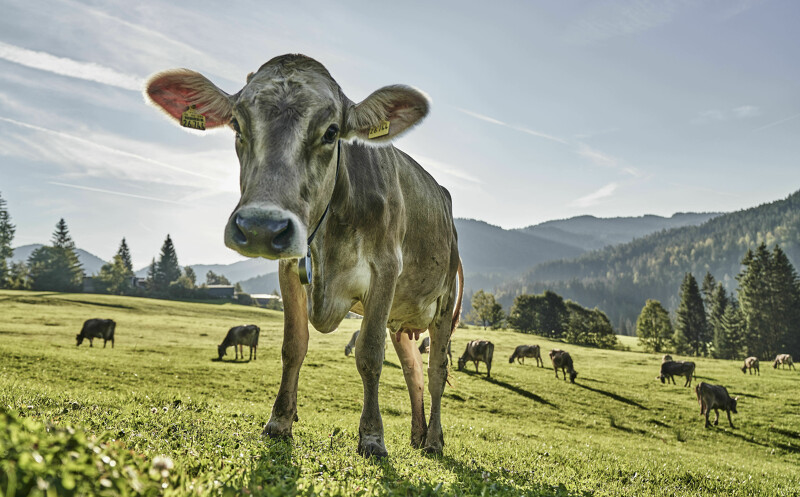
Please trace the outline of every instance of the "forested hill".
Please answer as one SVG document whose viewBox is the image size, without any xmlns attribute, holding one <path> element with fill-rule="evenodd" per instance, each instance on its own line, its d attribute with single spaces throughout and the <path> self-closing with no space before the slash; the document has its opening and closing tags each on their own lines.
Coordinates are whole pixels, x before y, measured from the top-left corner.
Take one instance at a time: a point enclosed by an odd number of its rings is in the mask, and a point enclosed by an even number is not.
<svg viewBox="0 0 800 497">
<path fill-rule="evenodd" d="M 575 259 L 546 262 L 537 266 L 516 282 L 505 285 L 499 293 L 504 307 L 508 308 L 517 294 L 524 293 L 538 293 L 550 289 L 589 308 L 596 306 L 606 312 L 614 325 L 621 332 L 631 334 L 638 315 L 648 298 L 660 300 L 669 310 L 677 308 L 678 290 L 685 272 L 692 272 L 699 280 L 708 271 L 730 291 L 736 288 L 735 276 L 740 272 L 740 263 L 746 251 L 764 241 L 769 247 L 779 244 L 797 268 L 800 263 L 800 192 L 796 192 L 785 199 L 716 217 L 699 226 L 690 226 L 663 231 L 623 244 L 588 253 Z"/>
</svg>

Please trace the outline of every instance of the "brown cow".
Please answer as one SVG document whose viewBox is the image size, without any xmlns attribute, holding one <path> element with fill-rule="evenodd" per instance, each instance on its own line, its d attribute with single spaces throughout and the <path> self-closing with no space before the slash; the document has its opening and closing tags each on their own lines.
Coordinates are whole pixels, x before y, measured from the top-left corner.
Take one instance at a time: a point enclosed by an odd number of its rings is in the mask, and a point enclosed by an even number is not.
<svg viewBox="0 0 800 497">
<path fill-rule="evenodd" d="M 754 368 L 759 376 L 760 375 L 759 362 L 758 358 L 752 356 L 744 359 L 744 364 L 741 369 L 743 373 L 747 373 L 748 368 L 751 375 Z"/>
<path fill-rule="evenodd" d="M 391 340 L 403 366 L 412 406 L 411 444 L 441 454 L 444 444 L 441 421 L 441 401 L 447 377 L 446 347 L 458 321 L 464 288 L 450 193 L 416 162 L 390 143 L 428 114 L 429 100 L 421 91 L 400 84 L 380 88 L 358 104 L 350 100 L 322 64 L 306 56 L 293 54 L 275 57 L 248 76 L 245 87 L 230 95 L 196 72 L 181 68 L 154 75 L 147 83 L 146 96 L 178 123 L 196 129 L 227 127 L 235 133 L 235 149 L 239 160 L 241 197 L 225 226 L 225 244 L 243 255 L 279 260 L 279 282 L 284 305 L 283 373 L 271 417 L 262 434 L 272 437 L 291 437 L 296 414 L 299 371 L 308 349 L 308 324 L 323 333 L 333 332 L 350 311 L 364 315 L 355 351 L 356 363 L 364 388 L 358 450 L 363 456 L 387 456 L 378 393 L 386 329 L 411 335 L 428 328 L 432 337 L 428 373 L 431 408 L 428 426 L 424 417 L 422 360 L 413 340 Z"/>
<path fill-rule="evenodd" d="M 784 365 L 786 365 L 791 369 L 796 369 L 793 363 L 792 355 L 787 354 L 780 354 L 776 356 L 773 366 L 776 370 L 779 364 L 782 370 Z"/>
<path fill-rule="evenodd" d="M 710 410 L 714 409 L 716 415 L 714 425 L 718 425 L 719 413 L 718 409 L 722 409 L 726 411 L 727 417 L 731 428 L 734 428 L 731 418 L 731 412 L 738 414 L 737 409 L 737 405 L 738 397 L 734 398 L 730 397 L 725 387 L 701 382 L 695 389 L 698 401 L 701 407 L 701 415 L 705 414 L 705 428 L 710 427 L 709 418 Z"/>
<path fill-rule="evenodd" d="M 257 351 L 260 329 L 257 325 L 243 325 L 233 327 L 228 331 L 223 341 L 218 347 L 219 360 L 222 360 L 226 353 L 228 347 L 233 346 L 235 353 L 235 361 L 240 358 L 244 359 L 243 350 L 243 346 L 248 345 L 250 354 L 249 360 L 257 360 Z"/>
<path fill-rule="evenodd" d="M 513 363 L 516 358 L 518 363 L 524 364 L 524 358 L 535 358 L 538 367 L 544 367 L 543 361 L 541 357 L 539 345 L 521 345 L 516 347 L 514 352 L 509 359 L 509 363 Z"/>
<path fill-rule="evenodd" d="M 573 360 L 568 352 L 558 349 L 552 349 L 549 354 L 556 376 L 558 380 L 558 369 L 561 369 L 565 382 L 567 379 L 567 371 L 569 374 L 570 383 L 575 383 L 575 379 L 578 374 L 573 367 Z"/>
<path fill-rule="evenodd" d="M 463 370 L 468 360 L 474 363 L 477 373 L 478 371 L 478 363 L 481 361 L 485 362 L 487 366 L 487 378 L 490 377 L 494 345 L 490 342 L 485 340 L 473 340 L 468 343 L 463 354 L 458 361 L 458 369 L 459 371 Z"/>
</svg>

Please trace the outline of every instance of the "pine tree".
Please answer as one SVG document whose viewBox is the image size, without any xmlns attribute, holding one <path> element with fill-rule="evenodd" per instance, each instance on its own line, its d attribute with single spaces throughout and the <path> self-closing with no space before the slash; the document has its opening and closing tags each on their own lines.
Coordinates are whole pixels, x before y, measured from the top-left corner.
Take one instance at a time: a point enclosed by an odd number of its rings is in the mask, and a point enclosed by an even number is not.
<svg viewBox="0 0 800 497">
<path fill-rule="evenodd" d="M 56 226 L 56 230 L 53 234 L 53 246 L 44 246 L 37 249 L 32 253 L 28 260 L 29 275 L 32 289 L 67 292 L 76 292 L 82 289 L 84 273 L 75 250 L 75 245 L 70 236 L 66 223 L 62 217 Z"/>
<path fill-rule="evenodd" d="M 773 294 L 772 309 L 775 343 L 773 352 L 778 353 L 785 350 L 791 354 L 800 355 L 800 337 L 798 333 L 798 323 L 800 319 L 800 289 L 797 272 L 782 249 L 776 245 L 773 249 L 771 256 L 770 277 L 770 286 Z"/>
<path fill-rule="evenodd" d="M 680 303 L 676 313 L 676 334 L 679 330 L 688 343 L 689 350 L 694 356 L 706 355 L 708 342 L 706 316 L 702 298 L 696 281 L 692 273 L 686 273 L 680 291 Z"/>
<path fill-rule="evenodd" d="M 711 273 L 707 271 L 705 275 L 701 286 L 701 290 L 703 301 L 706 310 L 707 318 L 710 312 L 711 302 L 716 287 L 716 283 L 715 279 Z"/>
<path fill-rule="evenodd" d="M 647 300 L 637 320 L 636 327 L 636 333 L 639 343 L 649 352 L 662 352 L 667 350 L 673 337 L 674 333 L 668 312 L 664 308 L 658 300 Z"/>
<path fill-rule="evenodd" d="M 710 295 L 709 305 L 707 306 L 708 324 L 709 333 L 713 339 L 713 345 L 712 356 L 716 358 L 729 359 L 735 358 L 726 333 L 722 325 L 722 320 L 727 307 L 730 305 L 728 295 L 722 284 L 718 283 L 716 288 Z"/>
<path fill-rule="evenodd" d="M 148 289 L 152 291 L 155 290 L 155 281 L 157 270 L 157 265 L 154 257 L 148 267 L 148 270 L 146 278 L 146 282 Z"/>
<path fill-rule="evenodd" d="M 160 256 L 156 268 L 154 276 L 154 283 L 157 291 L 166 291 L 171 283 L 178 280 L 181 276 L 181 270 L 179 265 L 177 255 L 171 238 L 168 234 L 162 246 Z"/>
<path fill-rule="evenodd" d="M 130 251 L 125 238 L 123 237 L 119 248 L 117 254 L 122 260 L 123 264 L 128 271 L 133 275 L 133 270 L 132 259 Z"/>
<path fill-rule="evenodd" d="M 15 227 L 11 222 L 10 215 L 6 207 L 6 202 L 0 195 L 0 288 L 5 288 L 9 286 L 9 272 L 10 268 L 7 260 L 13 256 L 13 251 L 12 244 L 15 232 Z"/>
</svg>

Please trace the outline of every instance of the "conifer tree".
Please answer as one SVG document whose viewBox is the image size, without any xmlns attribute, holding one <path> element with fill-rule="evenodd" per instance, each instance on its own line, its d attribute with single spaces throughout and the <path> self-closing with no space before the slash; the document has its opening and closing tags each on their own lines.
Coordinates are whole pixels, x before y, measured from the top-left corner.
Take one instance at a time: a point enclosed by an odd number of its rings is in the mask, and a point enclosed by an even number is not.
<svg viewBox="0 0 800 497">
<path fill-rule="evenodd" d="M 52 237 L 53 247 L 59 248 L 70 249 L 74 250 L 75 246 L 74 242 L 71 237 L 65 220 L 62 217 L 57 224 L 56 229 Z"/>
<path fill-rule="evenodd" d="M 155 288 L 160 291 L 166 290 L 172 282 L 177 281 L 181 276 L 181 269 L 178 263 L 177 255 L 172 240 L 168 234 L 161 249 L 160 256 L 155 270 L 154 279 Z"/>
<path fill-rule="evenodd" d="M 710 295 L 709 305 L 707 309 L 708 317 L 708 321 L 707 325 L 713 341 L 712 357 L 726 359 L 731 359 L 736 358 L 732 349 L 722 322 L 724 314 L 729 305 L 729 299 L 726 291 L 721 283 L 718 283 L 716 288 Z"/>
<path fill-rule="evenodd" d="M 700 288 L 701 290 L 703 301 L 707 315 L 707 319 L 710 312 L 711 303 L 716 286 L 716 282 L 714 277 L 711 273 L 707 271 Z"/>
<path fill-rule="evenodd" d="M 706 317 L 702 298 L 696 281 L 692 273 L 686 273 L 680 291 L 680 303 L 676 313 L 676 333 L 679 331 L 687 341 L 690 353 L 696 356 L 706 355 L 708 342 Z"/>
<path fill-rule="evenodd" d="M 130 251 L 125 238 L 123 237 L 119 248 L 117 254 L 122 260 L 124 266 L 132 275 L 133 271 L 132 259 Z"/>
<path fill-rule="evenodd" d="M 10 265 L 8 261 L 13 255 L 12 244 L 15 232 L 15 227 L 11 222 L 10 215 L 6 207 L 6 202 L 0 195 L 0 288 L 8 287 Z"/>
<path fill-rule="evenodd" d="M 28 260 L 29 275 L 32 289 L 37 290 L 45 290 L 67 292 L 76 292 L 81 290 L 83 281 L 83 270 L 75 250 L 75 245 L 70 236 L 66 223 L 62 217 L 56 226 L 56 230 L 53 234 L 53 246 L 44 246 L 37 249 L 31 254 Z"/>
<path fill-rule="evenodd" d="M 746 354 L 742 346 L 742 341 L 745 330 L 745 322 L 740 310 L 738 304 L 735 300 L 731 300 L 725 310 L 720 323 L 720 328 L 719 332 L 715 333 L 715 350 L 720 358 L 737 359 L 750 354 Z"/>
</svg>

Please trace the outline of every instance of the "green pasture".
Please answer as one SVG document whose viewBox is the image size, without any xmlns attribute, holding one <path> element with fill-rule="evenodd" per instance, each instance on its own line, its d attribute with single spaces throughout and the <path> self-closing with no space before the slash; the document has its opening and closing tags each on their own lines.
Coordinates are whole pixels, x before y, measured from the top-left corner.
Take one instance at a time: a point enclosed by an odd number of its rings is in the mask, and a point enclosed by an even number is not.
<svg viewBox="0 0 800 497">
<path fill-rule="evenodd" d="M 600 350 L 552 342 L 531 334 L 458 328 L 452 340 L 456 359 L 470 339 L 485 338 L 496 344 L 492 379 L 485 378 L 485 369 L 453 372 L 443 401 L 444 455 L 430 456 L 409 447 L 410 409 L 403 375 L 391 344 L 387 343 L 380 395 L 389 459 L 365 460 L 355 452 L 363 390 L 353 357 L 344 358 L 343 348 L 361 321 L 347 319 L 338 331 L 325 335 L 312 331 L 309 353 L 301 373 L 298 414 L 293 442 L 261 439 L 280 380 L 281 313 L 229 304 L 189 303 L 101 295 L 0 291 L 0 495 L 28 494 L 51 495 L 509 495 L 586 496 L 625 495 L 800 495 L 800 371 L 775 370 L 766 362 L 760 376 L 742 375 L 739 362 L 696 358 L 698 380 L 722 385 L 740 399 L 732 430 L 723 413 L 718 427 L 705 430 L 693 389 L 657 382 L 661 355 L 641 353 L 635 342 L 625 343 L 631 351 Z M 555 346 L 570 351 L 579 375 L 575 384 L 555 379 L 552 368 L 537 368 L 531 359 L 524 366 L 507 362 L 515 345 L 539 343 L 545 353 Z M 231 326 L 251 323 L 262 327 L 257 361 L 225 361 L 213 361 L 217 345 Z M 85 318 L 113 318 L 117 323 L 115 348 L 102 348 L 102 340 L 76 347 L 75 338 Z"/>
</svg>

